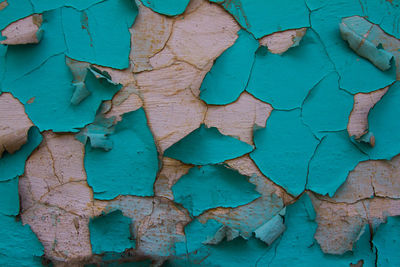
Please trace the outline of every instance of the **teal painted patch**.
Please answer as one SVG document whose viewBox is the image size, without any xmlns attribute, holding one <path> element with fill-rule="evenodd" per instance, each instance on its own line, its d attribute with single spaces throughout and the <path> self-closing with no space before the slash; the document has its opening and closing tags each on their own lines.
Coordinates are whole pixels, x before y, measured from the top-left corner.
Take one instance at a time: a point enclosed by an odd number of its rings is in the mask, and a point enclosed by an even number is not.
<svg viewBox="0 0 400 267">
<path fill-rule="evenodd" d="M 220 163 L 224 161 L 242 156 L 252 151 L 254 147 L 233 137 L 221 134 L 217 128 L 213 127 L 207 128 L 203 123 L 199 128 L 193 131 L 176 143 L 171 146 L 164 152 L 164 156 L 176 159 L 188 164 L 200 165 Z"/>
<path fill-rule="evenodd" d="M 38 266 L 42 266 L 40 257 L 45 253 L 42 245 L 36 236 L 28 225 L 22 225 L 21 221 L 16 219 L 14 216 L 8 216 L 0 214 L 0 254 L 0 266 L 22 266 L 27 267 Z"/>
<path fill-rule="evenodd" d="M 14 177 L 16 178 L 10 180 L 4 181 L 0 181 L 0 213 L 4 215 L 13 215 L 15 216 L 19 214 L 20 207 L 19 205 L 18 184 L 18 177 Z"/>
<path fill-rule="evenodd" d="M 377 250 L 377 266 L 381 267 L 386 266 L 400 266 L 400 254 L 398 253 L 399 249 L 400 235 L 400 217 L 399 216 L 395 217 L 388 217 L 386 223 L 379 226 L 374 236 L 372 241 Z"/>
<path fill-rule="evenodd" d="M 351 141 L 348 136 L 347 131 L 342 131 L 338 132 L 327 133 L 322 139 L 316 150 L 314 155 L 310 162 L 309 169 L 307 188 L 322 195 L 328 194 L 331 198 L 336 191 L 345 181 L 350 171 L 351 171 L 356 167 L 359 162 L 368 160 L 368 156 L 360 151 Z"/>
<path fill-rule="evenodd" d="M 120 195 L 153 196 L 153 186 L 158 170 L 158 156 L 157 151 L 152 134 L 148 126 L 144 110 L 140 109 L 124 114 L 121 121 L 115 126 L 115 131 L 108 136 L 112 143 L 112 148 L 109 152 L 102 149 L 92 148 L 88 142 L 85 147 L 85 155 L 84 162 L 87 175 L 88 184 L 92 187 L 94 193 L 94 197 L 98 199 L 112 199 Z"/>
<path fill-rule="evenodd" d="M 107 0 L 92 6 L 83 11 L 79 11 L 73 8 L 66 7 L 62 8 L 62 21 L 67 49 L 66 55 L 76 60 L 89 62 L 95 64 L 119 69 L 123 69 L 129 67 L 129 55 L 131 46 L 131 37 L 129 29 L 134 22 L 138 12 L 135 2 L 131 0 Z"/>
<path fill-rule="evenodd" d="M 282 186 L 292 195 L 299 195 L 305 188 L 307 179 L 308 165 L 318 143 L 318 141 L 313 135 L 309 128 L 302 123 L 299 109 L 288 111 L 281 111 L 273 110 L 267 122 L 266 128 L 255 131 L 254 136 L 254 141 L 256 148 L 250 155 L 263 174 L 276 183 Z"/>
<path fill-rule="evenodd" d="M 100 254 L 106 252 L 122 252 L 127 249 L 134 248 L 135 246 L 135 241 L 132 239 L 131 234 L 130 225 L 132 222 L 130 218 L 124 216 L 120 210 L 105 214 L 98 217 L 90 219 L 89 226 L 90 236 L 90 240 L 92 247 L 92 252 L 95 254 Z"/>
<path fill-rule="evenodd" d="M 8 154 L 6 151 L 0 159 L 0 181 L 5 181 L 13 179 L 18 176 L 22 175 L 25 170 L 25 163 L 30 154 L 34 151 L 36 147 L 38 147 L 42 140 L 43 139 L 38 128 L 33 126 L 29 129 L 27 141 L 19 150 L 12 154 Z"/>
<path fill-rule="evenodd" d="M 173 16 L 177 15 L 182 14 L 185 10 L 190 1 L 191 0 L 142 0 L 143 5 L 151 9 L 156 12 L 164 15 Z"/>
<path fill-rule="evenodd" d="M 306 5 L 303 1 L 279 0 L 265 1 L 243 0 L 210 0 L 210 2 L 220 3 L 237 21 L 242 27 L 253 34 L 258 39 L 264 36 L 278 31 L 282 31 L 290 29 L 296 29 L 310 26 L 309 21 L 309 11 Z"/>
<path fill-rule="evenodd" d="M 311 91 L 307 97 L 302 107 L 302 116 L 304 123 L 310 127 L 315 135 L 319 136 L 323 135 L 323 132 L 345 130 L 347 127 L 351 111 L 352 111 L 354 102 L 352 95 L 339 88 L 339 78 L 335 72 L 332 72 L 320 81 Z"/>
<path fill-rule="evenodd" d="M 87 88 L 91 93 L 87 98 L 78 105 L 71 105 L 70 100 L 75 89 L 72 85 L 73 77 L 68 67 L 65 62 L 65 57 L 62 53 L 50 58 L 42 65 L 35 70 L 10 84 L 10 92 L 20 100 L 25 106 L 26 112 L 34 124 L 38 126 L 40 130 L 52 130 L 55 132 L 65 132 L 69 131 L 74 132 L 88 124 L 94 121 L 96 112 L 102 101 L 112 99 L 113 95 L 122 87 L 118 85 L 111 84 L 105 80 L 96 78 L 92 72 L 88 72 L 85 82 Z"/>
<path fill-rule="evenodd" d="M 192 167 L 187 174 L 183 176 L 172 186 L 172 190 L 175 202 L 182 204 L 189 212 L 194 217 L 199 215 L 207 210 L 218 207 L 235 207 L 247 204 L 260 196 L 255 190 L 255 186 L 248 181 L 248 177 L 242 175 L 235 170 L 226 167 L 222 165 L 208 165 L 201 167 Z"/>
<path fill-rule="evenodd" d="M 261 100 L 270 104 L 277 109 L 293 109 L 301 106 L 309 91 L 324 77 L 333 70 L 332 66 L 317 35 L 308 29 L 306 34 L 301 41 L 299 46 L 293 47 L 281 55 L 268 53 L 266 48 L 261 48 L 257 51 L 254 65 L 247 88 L 247 91 Z"/>
<path fill-rule="evenodd" d="M 208 72 L 203 81 L 200 88 L 200 98 L 208 104 L 221 105 L 225 105 L 235 101 L 245 89 L 252 69 L 254 59 L 254 55 L 259 45 L 252 35 L 243 30 L 238 31 L 238 38 L 233 45 L 222 53 L 216 60 L 210 71 Z"/>
</svg>

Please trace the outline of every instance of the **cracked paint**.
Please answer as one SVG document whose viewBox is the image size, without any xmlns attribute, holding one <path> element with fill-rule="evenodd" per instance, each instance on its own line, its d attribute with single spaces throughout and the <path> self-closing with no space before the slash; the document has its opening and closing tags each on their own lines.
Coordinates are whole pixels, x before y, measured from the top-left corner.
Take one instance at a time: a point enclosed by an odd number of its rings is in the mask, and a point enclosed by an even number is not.
<svg viewBox="0 0 400 267">
<path fill-rule="evenodd" d="M 271 266 L 294 265 L 321 266 L 389 266 L 398 264 L 396 250 L 398 217 L 400 213 L 397 99 L 400 59 L 399 1 L 369 0 L 293 1 L 199 0 L 97 0 L 69 1 L 14 0 L 0 2 L 0 149 L 0 186 L 1 264 L 8 266 L 103 266 Z"/>
</svg>

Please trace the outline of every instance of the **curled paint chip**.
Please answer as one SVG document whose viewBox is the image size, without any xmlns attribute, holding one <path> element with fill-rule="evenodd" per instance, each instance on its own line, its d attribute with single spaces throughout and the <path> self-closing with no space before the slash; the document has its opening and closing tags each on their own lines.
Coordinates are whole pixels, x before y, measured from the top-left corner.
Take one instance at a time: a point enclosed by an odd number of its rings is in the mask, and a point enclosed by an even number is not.
<svg viewBox="0 0 400 267">
<path fill-rule="evenodd" d="M 226 160 L 236 158 L 248 153 L 254 150 L 252 146 L 233 137 L 221 134 L 217 128 L 213 127 L 207 128 L 203 123 L 199 128 L 193 131 L 176 143 L 171 146 L 164 152 L 164 156 L 176 159 L 188 164 L 200 165 L 220 163 Z"/>
<path fill-rule="evenodd" d="M 355 17 L 344 18 L 340 24 L 340 30 L 342 38 L 347 41 L 350 47 L 359 55 L 366 58 L 370 61 L 377 67 L 383 71 L 388 70 L 392 66 L 391 62 L 393 58 L 393 54 L 381 48 L 377 47 L 368 39 L 369 35 L 369 32 L 374 25 L 374 24 L 367 22 L 365 19 L 358 16 L 353 16 Z"/>
<path fill-rule="evenodd" d="M 120 210 L 116 210 L 107 214 L 101 215 L 99 217 L 91 218 L 89 223 L 90 237 L 90 241 L 92 245 L 92 250 L 94 254 L 100 254 L 106 252 L 122 252 L 127 249 L 134 248 L 135 246 L 135 242 L 131 235 L 130 225 L 132 221 L 129 217 L 125 217 Z"/>
<path fill-rule="evenodd" d="M 221 165 L 208 165 L 201 167 L 194 167 L 189 170 L 188 174 L 182 176 L 172 188 L 175 202 L 182 204 L 189 212 L 193 217 L 197 216 L 207 210 L 218 207 L 235 207 L 246 204 L 254 200 L 261 195 L 255 191 L 255 186 L 248 181 L 247 177 L 242 175 L 238 172 Z"/>
</svg>

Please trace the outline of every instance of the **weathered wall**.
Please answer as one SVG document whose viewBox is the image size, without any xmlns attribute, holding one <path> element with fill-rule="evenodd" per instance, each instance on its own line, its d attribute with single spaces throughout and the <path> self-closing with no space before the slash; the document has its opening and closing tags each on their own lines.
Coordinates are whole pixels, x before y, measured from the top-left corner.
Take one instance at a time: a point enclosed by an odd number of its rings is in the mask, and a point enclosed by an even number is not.
<svg viewBox="0 0 400 267">
<path fill-rule="evenodd" d="M 376 266 L 395 266 L 399 265 L 400 190 L 400 124 L 397 118 L 400 110 L 399 58 L 400 52 L 400 1 L 315 1 L 239 1 L 174 0 L 164 1 L 98 0 L 72 1 L 6 0 L 0 3 L 0 160 L 0 262 L 2 266 L 32 266 L 52 263 L 57 266 L 82 266 L 86 264 L 131 264 L 135 266 L 294 266 Z"/>
</svg>

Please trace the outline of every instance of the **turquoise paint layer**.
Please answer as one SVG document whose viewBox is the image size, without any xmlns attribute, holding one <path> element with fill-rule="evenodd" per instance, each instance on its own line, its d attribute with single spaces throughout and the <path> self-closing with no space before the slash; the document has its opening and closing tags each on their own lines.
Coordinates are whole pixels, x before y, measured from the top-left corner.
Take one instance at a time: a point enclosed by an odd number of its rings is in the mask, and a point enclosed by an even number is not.
<svg viewBox="0 0 400 267">
<path fill-rule="evenodd" d="M 28 225 L 22 225 L 21 221 L 16 219 L 14 216 L 8 216 L 0 214 L 0 254 L 0 266 L 22 266 L 27 267 L 38 266 L 42 266 L 40 256 L 42 256 L 44 252 L 43 247 L 36 236 Z"/>
<path fill-rule="evenodd" d="M 399 216 L 395 217 L 388 217 L 386 223 L 379 226 L 374 236 L 372 241 L 377 250 L 377 266 L 400 266 L 400 254 L 398 253 L 399 249 L 400 235 L 400 217 Z"/>
<path fill-rule="evenodd" d="M 381 99 L 370 111 L 368 117 L 369 128 L 369 133 L 375 137 L 375 146 L 370 146 L 369 144 L 361 143 L 356 143 L 362 150 L 368 154 L 370 158 L 375 160 L 382 159 L 389 160 L 398 154 L 400 150 L 400 122 L 398 116 L 400 113 L 400 108 L 399 104 L 400 98 L 400 82 L 397 82 L 390 87 L 388 91 Z"/>
<path fill-rule="evenodd" d="M 70 7 L 72 7 L 78 10 L 82 10 L 88 8 L 93 5 L 105 1 L 103 0 L 82 0 L 78 1 L 74 0 L 30 0 L 34 8 L 35 13 L 42 13 L 43 11 L 47 11 L 53 9 L 54 9 L 65 6 Z"/>
<path fill-rule="evenodd" d="M 28 133 L 28 137 L 27 141 L 19 150 L 12 154 L 9 154 L 5 152 L 0 160 L 0 181 L 5 181 L 13 179 L 18 176 L 23 175 L 25 168 L 25 163 L 30 154 L 34 151 L 36 147 L 38 147 L 42 140 L 43 139 L 38 128 L 33 126 L 29 129 Z"/>
<path fill-rule="evenodd" d="M 329 2 L 329 4 L 320 5 L 320 8 L 313 10 L 310 17 L 312 28 L 320 37 L 330 58 L 334 64 L 340 78 L 340 87 L 353 94 L 360 92 L 371 92 L 389 85 L 395 81 L 395 67 L 385 72 L 379 69 L 366 59 L 356 54 L 341 37 L 339 29 L 339 25 L 341 22 L 341 18 L 357 15 L 363 16 L 366 15 L 364 7 L 360 5 L 360 1 L 356 0 L 335 0 Z M 379 14 L 379 20 L 374 22 L 379 23 L 385 16 L 389 16 L 389 9 Z M 310 6 L 319 6 L 315 1 L 306 0 L 307 3 L 310 2 Z"/>
<path fill-rule="evenodd" d="M 92 252 L 95 254 L 100 254 L 106 252 L 122 252 L 127 249 L 134 248 L 135 246 L 135 241 L 132 239 L 131 234 L 130 225 L 133 221 L 129 218 L 124 216 L 120 210 L 119 210 L 94 218 L 90 219 L 89 226 L 90 236 L 90 240 L 92 247 Z"/>
<path fill-rule="evenodd" d="M 15 178 L 10 180 L 4 181 L 0 181 L 0 213 L 4 215 L 13 215 L 15 216 L 19 214 L 20 207 L 19 205 L 18 184 L 18 177 Z"/>
<path fill-rule="evenodd" d="M 31 2 L 28 0 L 7 0 L 7 5 L 4 9 L 0 10 L 0 31 L 2 30 L 10 24 L 15 21 L 30 15 L 33 13 Z"/>
<path fill-rule="evenodd" d="M 35 70 L 10 84 L 9 91 L 21 101 L 25 106 L 26 112 L 35 125 L 37 125 L 41 131 L 46 130 L 52 130 L 55 132 L 77 132 L 78 128 L 82 128 L 94 120 L 96 112 L 102 101 L 112 99 L 113 95 L 122 87 L 111 84 L 106 81 L 96 78 L 93 74 L 89 72 L 85 81 L 87 89 L 92 92 L 87 98 L 78 105 L 71 105 L 70 100 L 74 91 L 72 83 L 73 77 L 68 67 L 65 62 L 65 57 L 62 53 L 48 59 L 45 63 Z"/>
<path fill-rule="evenodd" d="M 320 144 L 318 146 L 309 166 L 309 170 L 307 188 L 322 195 L 328 194 L 331 198 L 336 191 L 345 181 L 350 171 L 351 171 L 356 167 L 359 162 L 368 160 L 368 156 L 360 151 L 351 141 L 346 131 L 341 131 L 339 132 L 334 132 L 326 134 L 322 139 Z"/>
<path fill-rule="evenodd" d="M 84 163 L 87 174 L 87 178 L 88 184 L 92 187 L 95 199 L 112 199 L 120 195 L 153 196 L 153 186 L 158 170 L 158 156 L 157 151 L 152 134 L 148 126 L 144 110 L 141 108 L 138 110 L 124 114 L 121 121 L 115 126 L 115 131 L 108 136 L 113 145 L 111 151 L 104 151 L 103 149 L 93 148 L 87 143 L 85 149 Z"/>
<path fill-rule="evenodd" d="M 257 98 L 272 105 L 275 109 L 293 109 L 301 106 L 309 91 L 324 77 L 333 70 L 333 68 L 316 34 L 308 30 L 298 46 L 291 48 L 281 55 L 268 53 L 266 48 L 261 48 L 257 51 L 254 65 L 247 88 L 246 90 Z"/>
<path fill-rule="evenodd" d="M 279 0 L 265 1 L 243 0 L 209 0 L 212 2 L 221 3 L 224 8 L 230 13 L 231 13 L 240 25 L 245 29 L 250 32 L 258 39 L 264 36 L 278 31 L 282 31 L 290 29 L 296 29 L 304 27 L 309 27 L 309 11 L 303 1 Z"/>
<path fill-rule="evenodd" d="M 183 176 L 172 186 L 172 190 L 175 202 L 182 204 L 189 212 L 191 216 L 197 216 L 207 210 L 218 207 L 235 207 L 247 204 L 260 196 L 255 190 L 255 186 L 248 181 L 248 177 L 242 175 L 235 170 L 227 168 L 223 165 L 208 165 L 201 167 L 192 167 L 187 174 Z"/>
<path fill-rule="evenodd" d="M 244 30 L 240 30 L 238 33 L 238 38 L 232 46 L 222 53 L 220 57 L 217 58 L 213 66 L 204 79 L 200 88 L 200 98 L 208 104 L 221 105 L 225 105 L 235 101 L 245 89 L 250 75 L 254 59 L 254 55 L 259 45 L 252 35 Z"/>
<path fill-rule="evenodd" d="M 281 111 L 273 110 L 267 122 L 266 128 L 255 131 L 254 136 L 254 141 L 256 148 L 250 155 L 263 174 L 276 183 L 284 188 L 292 195 L 299 195 L 305 188 L 307 177 L 308 164 L 314 152 L 318 142 L 309 129 L 302 123 L 299 109 L 288 111 Z"/>
<path fill-rule="evenodd" d="M 66 44 L 68 48 L 66 55 L 76 60 L 89 62 L 95 64 L 119 69 L 123 69 L 129 67 L 129 57 L 131 41 L 131 37 L 129 29 L 133 24 L 138 13 L 137 7 L 134 1 L 130 0 L 108 0 L 92 6 L 83 11 L 79 11 L 73 8 L 66 7 L 62 9 L 62 20 Z"/>
<path fill-rule="evenodd" d="M 190 1 L 191 0 L 142 0 L 143 5 L 151 9 L 156 12 L 164 15 L 173 16 L 177 15 L 182 14 L 185 10 Z"/>
<path fill-rule="evenodd" d="M 199 128 L 193 131 L 176 143 L 171 146 L 164 152 L 164 156 L 176 159 L 188 164 L 201 165 L 220 163 L 227 160 L 239 157 L 252 151 L 254 147 L 233 137 L 224 135 L 219 132 L 217 128 L 214 127 L 208 128 L 203 124 Z"/>
<path fill-rule="evenodd" d="M 353 108 L 354 100 L 353 96 L 343 90 L 339 89 L 339 78 L 335 72 L 332 72 L 320 81 L 311 91 L 307 97 L 302 107 L 302 116 L 304 123 L 312 129 L 313 133 L 319 136 L 327 131 L 334 131 L 345 130 L 347 127 L 350 115 Z"/>
</svg>

